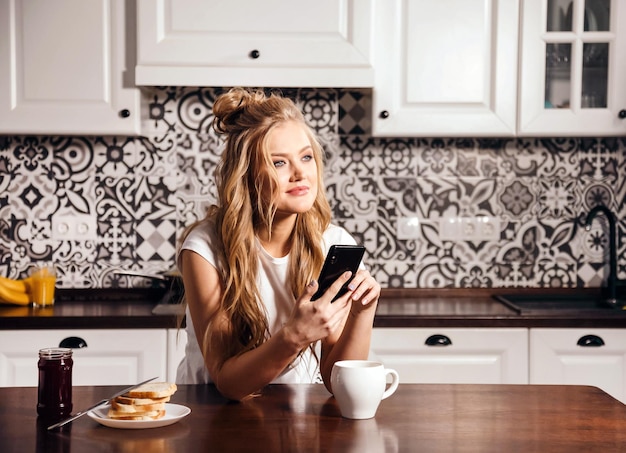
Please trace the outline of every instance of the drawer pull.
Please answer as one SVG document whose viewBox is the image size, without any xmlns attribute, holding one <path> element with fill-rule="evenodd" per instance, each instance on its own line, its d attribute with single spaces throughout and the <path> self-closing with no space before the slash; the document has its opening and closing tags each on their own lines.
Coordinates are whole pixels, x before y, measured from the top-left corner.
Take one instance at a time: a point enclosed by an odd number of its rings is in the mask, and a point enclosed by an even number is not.
<svg viewBox="0 0 626 453">
<path fill-rule="evenodd" d="M 425 344 L 428 346 L 447 346 L 452 345 L 452 340 L 451 342 L 450 338 L 445 335 L 437 334 L 433 335 L 432 335 L 426 339 Z"/>
<path fill-rule="evenodd" d="M 577 345 L 584 347 L 600 347 L 605 345 L 605 344 L 602 338 L 598 336 L 594 335 L 586 335 L 584 336 L 583 336 L 578 340 Z"/>
<path fill-rule="evenodd" d="M 74 337 L 68 337 L 64 339 L 60 342 L 59 347 L 66 348 L 76 349 L 85 348 L 87 347 L 87 344 L 85 340 L 79 337 L 72 336 Z"/>
</svg>

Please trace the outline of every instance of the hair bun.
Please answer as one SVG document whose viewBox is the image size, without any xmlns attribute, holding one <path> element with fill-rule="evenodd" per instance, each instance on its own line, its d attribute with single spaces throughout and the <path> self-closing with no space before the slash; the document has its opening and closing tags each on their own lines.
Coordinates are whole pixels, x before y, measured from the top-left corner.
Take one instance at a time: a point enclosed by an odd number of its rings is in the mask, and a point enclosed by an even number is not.
<svg viewBox="0 0 626 453">
<path fill-rule="evenodd" d="M 240 87 L 236 87 L 221 95 L 216 99 L 213 107 L 214 121 L 214 128 L 219 133 L 229 133 L 237 129 L 241 128 L 238 121 L 242 114 L 250 104 L 257 102 L 261 102 L 265 97 L 264 93 L 260 91 L 252 92 Z"/>
</svg>

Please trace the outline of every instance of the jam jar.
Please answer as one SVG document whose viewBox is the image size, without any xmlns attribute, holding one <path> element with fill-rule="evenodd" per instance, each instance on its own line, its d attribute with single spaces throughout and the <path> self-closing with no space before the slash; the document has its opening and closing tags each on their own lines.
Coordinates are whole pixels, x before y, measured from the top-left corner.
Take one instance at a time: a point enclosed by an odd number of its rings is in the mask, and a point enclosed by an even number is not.
<svg viewBox="0 0 626 453">
<path fill-rule="evenodd" d="M 42 418 L 51 419 L 60 419 L 71 416 L 72 408 L 72 370 L 73 364 L 72 349 L 68 348 L 48 348 L 39 350 L 39 355 L 38 368 L 39 372 L 38 387 L 38 397 L 37 412 Z"/>
</svg>

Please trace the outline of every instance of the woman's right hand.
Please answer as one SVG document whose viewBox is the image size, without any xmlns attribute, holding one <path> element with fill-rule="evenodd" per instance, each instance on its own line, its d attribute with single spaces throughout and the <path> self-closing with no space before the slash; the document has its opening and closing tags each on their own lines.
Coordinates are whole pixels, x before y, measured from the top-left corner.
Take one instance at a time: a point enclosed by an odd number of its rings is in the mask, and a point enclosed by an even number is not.
<svg viewBox="0 0 626 453">
<path fill-rule="evenodd" d="M 339 277 L 319 299 L 311 302 L 311 298 L 315 293 L 319 285 L 314 281 L 307 287 L 303 295 L 299 297 L 289 319 L 283 327 L 287 338 L 301 349 L 318 340 L 338 337 L 351 307 L 351 300 L 352 288 L 348 287 L 348 292 L 333 302 L 332 300 L 351 276 L 351 272 L 347 271 Z"/>
</svg>

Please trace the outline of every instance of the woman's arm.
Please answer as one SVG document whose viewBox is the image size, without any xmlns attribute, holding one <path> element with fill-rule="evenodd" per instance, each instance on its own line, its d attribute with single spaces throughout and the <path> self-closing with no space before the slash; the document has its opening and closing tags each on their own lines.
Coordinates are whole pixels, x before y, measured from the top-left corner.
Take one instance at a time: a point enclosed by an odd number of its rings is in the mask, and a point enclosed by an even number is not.
<svg viewBox="0 0 626 453">
<path fill-rule="evenodd" d="M 341 360 L 364 360 L 368 358 L 375 312 L 380 294 L 380 286 L 366 270 L 359 270 L 350 286 L 353 290 L 345 295 L 335 303 L 344 298 L 348 299 L 351 303 L 351 309 L 342 328 L 338 329 L 334 334 L 326 338 L 322 343 L 321 373 L 326 388 L 332 393 L 330 378 L 334 362 Z"/>
<path fill-rule="evenodd" d="M 231 325 L 226 315 L 221 308 L 222 289 L 218 272 L 216 268 L 195 252 L 183 250 L 180 257 L 181 268 L 187 301 L 200 347 L 207 343 L 207 349 L 202 351 L 207 369 L 218 390 L 226 397 L 237 400 L 246 398 L 274 380 L 296 357 L 301 349 L 339 329 L 350 308 L 350 301 L 345 297 L 331 304 L 330 300 L 348 279 L 349 273 L 341 277 L 322 298 L 314 302 L 310 302 L 310 298 L 315 291 L 317 285 L 309 287 L 303 296 L 298 300 L 289 320 L 282 329 L 257 348 L 228 359 L 222 364 L 219 359 L 223 354 L 230 339 Z M 210 322 L 211 330 L 206 332 Z"/>
</svg>

